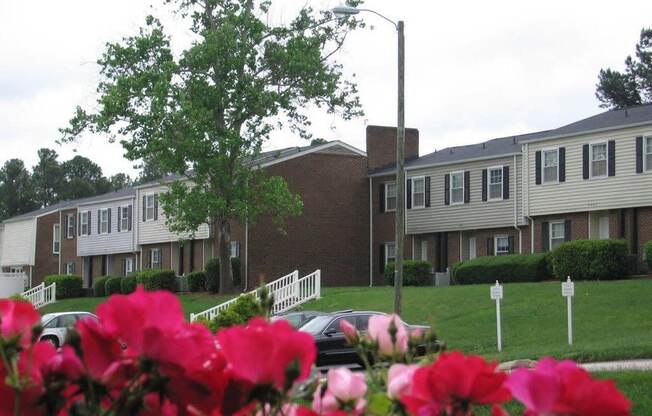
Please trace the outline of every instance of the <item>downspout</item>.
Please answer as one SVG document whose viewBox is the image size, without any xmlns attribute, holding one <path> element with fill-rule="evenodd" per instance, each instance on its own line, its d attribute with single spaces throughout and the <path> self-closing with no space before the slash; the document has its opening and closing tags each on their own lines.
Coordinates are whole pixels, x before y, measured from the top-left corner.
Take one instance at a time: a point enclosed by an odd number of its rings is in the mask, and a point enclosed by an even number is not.
<svg viewBox="0 0 652 416">
<path fill-rule="evenodd" d="M 59 210 L 59 226 L 60 234 L 59 238 L 60 238 L 59 244 L 58 265 L 58 274 L 62 274 L 62 257 L 63 247 L 62 243 L 63 239 L 62 237 L 63 233 L 62 226 L 62 212 L 63 211 Z"/>
<path fill-rule="evenodd" d="M 369 177 L 369 287 L 373 287 L 373 192 L 373 188 L 372 179 L 373 178 Z"/>
<path fill-rule="evenodd" d="M 514 176 L 514 195 L 513 199 L 514 201 L 513 206 L 514 224 L 514 228 L 518 231 L 519 239 L 519 254 L 522 254 L 522 232 L 518 225 L 517 205 L 518 203 L 518 184 L 516 172 L 517 168 L 517 156 L 515 155 L 513 156 Z"/>
<path fill-rule="evenodd" d="M 249 290 L 248 289 L 248 240 L 249 236 L 248 219 L 245 223 L 245 244 L 244 263 L 245 285 L 245 291 Z"/>
</svg>

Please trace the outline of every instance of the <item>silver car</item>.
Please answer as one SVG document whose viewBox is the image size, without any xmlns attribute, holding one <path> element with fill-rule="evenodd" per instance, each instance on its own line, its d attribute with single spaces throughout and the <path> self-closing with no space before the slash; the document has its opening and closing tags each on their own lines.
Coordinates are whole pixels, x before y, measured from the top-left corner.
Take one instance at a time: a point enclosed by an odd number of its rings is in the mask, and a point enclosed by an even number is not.
<svg viewBox="0 0 652 416">
<path fill-rule="evenodd" d="M 46 314 L 41 317 L 41 323 L 43 327 L 43 331 L 40 338 L 41 341 L 47 341 L 52 343 L 57 348 L 64 344 L 67 334 L 69 328 L 74 327 L 77 321 L 85 319 L 89 319 L 100 320 L 97 316 L 89 312 L 62 312 L 58 313 L 50 313 Z"/>
</svg>

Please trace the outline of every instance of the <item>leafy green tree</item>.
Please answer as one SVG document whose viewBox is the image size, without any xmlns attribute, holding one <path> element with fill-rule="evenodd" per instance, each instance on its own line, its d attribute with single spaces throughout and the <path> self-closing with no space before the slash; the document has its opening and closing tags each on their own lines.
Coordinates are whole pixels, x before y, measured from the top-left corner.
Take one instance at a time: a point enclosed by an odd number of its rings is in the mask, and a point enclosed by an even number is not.
<svg viewBox="0 0 652 416">
<path fill-rule="evenodd" d="M 140 165 L 135 166 L 136 168 L 140 168 L 141 170 L 140 174 L 137 180 L 137 184 L 143 184 L 159 180 L 167 176 L 169 172 L 166 172 L 162 167 L 160 162 L 156 159 L 149 157 L 143 159 Z"/>
<path fill-rule="evenodd" d="M 157 160 L 163 171 L 186 175 L 187 179 L 174 182 L 161 200 L 171 230 L 192 232 L 206 222 L 218 232 L 221 291 L 232 291 L 233 281 L 229 260 L 230 220 L 252 223 L 262 214 L 270 215 L 281 228 L 287 216 L 299 215 L 302 208 L 301 198 L 292 194 L 283 178 L 267 175 L 263 169 L 252 169 L 251 163 L 273 130 L 285 127 L 305 138 L 310 138 L 307 108 L 321 108 L 349 119 L 362 114 L 356 86 L 345 78 L 333 56 L 342 46 L 349 32 L 362 24 L 353 18 L 338 19 L 328 11 L 316 12 L 307 6 L 285 25 L 271 25 L 268 18 L 271 0 L 170 0 L 195 36 L 188 49 L 173 54 L 169 37 L 158 19 L 149 16 L 137 35 L 109 44 L 99 61 L 101 80 L 98 86 L 97 112 L 87 112 L 79 107 L 67 128 L 62 129 L 62 141 L 71 141 L 84 130 L 107 135 L 111 141 L 119 138 L 130 160 Z"/>
<path fill-rule="evenodd" d="M 310 141 L 311 146 L 317 145 L 320 145 L 328 143 L 329 142 L 325 139 L 321 138 L 315 138 Z"/>
<path fill-rule="evenodd" d="M 32 176 L 32 180 L 35 196 L 35 202 L 41 207 L 46 207 L 59 201 L 64 180 L 63 169 L 58 159 L 58 155 L 56 151 L 51 149 L 43 148 L 38 150 L 39 162 L 33 167 Z"/>
<path fill-rule="evenodd" d="M 609 68 L 600 70 L 596 87 L 596 96 L 601 103 L 600 107 L 614 109 L 652 102 L 652 28 L 645 28 L 641 30 L 640 39 L 636 46 L 635 57 L 627 56 L 625 63 L 625 72 L 616 71 Z"/>
<path fill-rule="evenodd" d="M 84 198 L 108 192 L 111 190 L 111 184 L 103 175 L 101 167 L 89 159 L 78 155 L 67 161 L 63 162 L 62 166 L 66 185 L 63 190 L 61 199 L 66 200 Z"/>
<path fill-rule="evenodd" d="M 113 175 L 109 178 L 110 188 L 111 191 L 117 191 L 124 188 L 131 186 L 133 182 L 130 176 L 126 174 L 122 173 L 117 174 Z"/>
<path fill-rule="evenodd" d="M 36 202 L 30 174 L 26 168 L 23 161 L 19 159 L 9 159 L 0 170 L 0 219 L 4 219 L 32 211 L 39 208 Z"/>
</svg>

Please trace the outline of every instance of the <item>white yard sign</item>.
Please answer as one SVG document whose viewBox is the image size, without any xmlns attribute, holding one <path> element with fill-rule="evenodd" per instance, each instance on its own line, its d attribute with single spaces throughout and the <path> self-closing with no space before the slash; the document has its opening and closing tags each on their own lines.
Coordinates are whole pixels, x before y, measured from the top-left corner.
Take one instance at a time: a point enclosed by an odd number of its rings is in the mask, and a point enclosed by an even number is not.
<svg viewBox="0 0 652 416">
<path fill-rule="evenodd" d="M 572 298 L 575 293 L 574 286 L 574 282 L 571 281 L 570 276 L 568 276 L 567 281 L 562 283 L 562 296 L 567 298 L 567 314 L 568 340 L 568 344 L 572 346 Z"/>
<path fill-rule="evenodd" d="M 496 280 L 496 284 L 490 288 L 490 298 L 496 302 L 496 314 L 497 336 L 497 347 L 499 352 L 502 351 L 502 341 L 501 328 L 500 305 L 500 301 L 503 297 L 503 286 Z"/>
</svg>

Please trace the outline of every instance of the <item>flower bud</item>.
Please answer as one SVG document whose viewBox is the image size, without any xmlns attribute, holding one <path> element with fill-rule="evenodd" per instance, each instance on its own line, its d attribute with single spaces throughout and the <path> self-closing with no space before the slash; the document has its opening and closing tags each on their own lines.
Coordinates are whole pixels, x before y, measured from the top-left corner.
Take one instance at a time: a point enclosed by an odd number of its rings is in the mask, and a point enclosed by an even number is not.
<svg viewBox="0 0 652 416">
<path fill-rule="evenodd" d="M 359 334 L 354 325 L 345 319 L 340 320 L 340 330 L 343 332 L 348 343 L 352 345 L 356 345 L 359 341 Z"/>
</svg>

